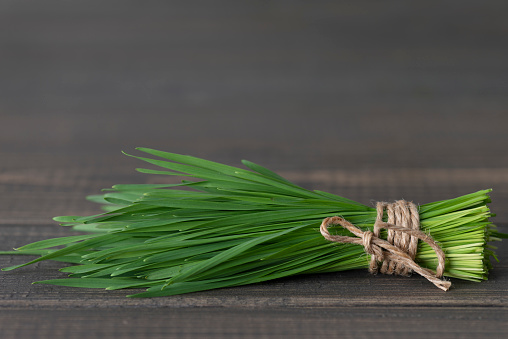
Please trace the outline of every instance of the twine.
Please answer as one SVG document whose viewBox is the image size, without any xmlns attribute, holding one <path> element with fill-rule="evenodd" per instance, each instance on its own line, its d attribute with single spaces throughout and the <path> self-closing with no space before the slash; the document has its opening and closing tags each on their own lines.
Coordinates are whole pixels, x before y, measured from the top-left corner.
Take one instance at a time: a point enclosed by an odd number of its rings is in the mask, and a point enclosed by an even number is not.
<svg viewBox="0 0 508 339">
<path fill-rule="evenodd" d="M 337 216 L 325 218 L 320 227 L 320 231 L 324 238 L 332 242 L 358 244 L 363 246 L 366 253 L 371 255 L 369 271 L 374 274 L 380 272 L 385 274 L 410 275 L 413 271 L 421 275 L 442 290 L 447 291 L 451 285 L 450 281 L 442 280 L 445 264 L 445 255 L 443 251 L 431 237 L 420 230 L 419 214 L 417 206 L 413 203 L 402 200 L 392 203 L 380 202 L 376 203 L 377 216 L 373 231 L 362 231 L 345 219 Z M 438 265 L 435 272 L 429 269 L 421 267 L 414 261 L 417 251 L 418 239 L 427 243 L 436 253 L 438 260 Z M 357 237 L 331 235 L 328 230 L 329 225 L 339 225 L 353 233 Z M 379 235 L 380 229 L 387 229 L 388 233 L 387 240 L 381 239 Z M 383 216 L 386 207 L 388 222 L 383 222 Z"/>
</svg>

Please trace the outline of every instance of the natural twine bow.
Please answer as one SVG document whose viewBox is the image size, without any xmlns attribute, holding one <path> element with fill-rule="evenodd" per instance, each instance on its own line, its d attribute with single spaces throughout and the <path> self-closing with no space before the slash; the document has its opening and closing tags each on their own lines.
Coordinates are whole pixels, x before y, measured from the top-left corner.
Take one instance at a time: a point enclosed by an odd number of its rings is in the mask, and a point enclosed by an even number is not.
<svg viewBox="0 0 508 339">
<path fill-rule="evenodd" d="M 445 254 L 432 238 L 420 230 L 419 215 L 416 205 L 403 199 L 392 204 L 381 202 L 376 203 L 377 217 L 373 231 L 362 231 L 343 218 L 337 216 L 325 218 L 321 224 L 320 231 L 324 238 L 332 242 L 357 244 L 362 245 L 367 253 L 371 255 L 371 260 L 369 269 L 370 273 L 377 273 L 379 268 L 380 273 L 391 274 L 408 275 L 413 271 L 423 276 L 439 288 L 446 291 L 450 288 L 451 282 L 440 279 L 443 275 L 445 264 Z M 438 260 L 438 265 L 435 272 L 429 269 L 420 267 L 414 260 L 416 255 L 418 239 L 427 243 L 436 253 Z M 358 237 L 331 235 L 328 230 L 329 225 L 340 225 Z M 388 229 L 387 241 L 379 237 L 380 229 Z M 385 207 L 387 209 L 388 223 L 382 220 Z"/>
</svg>

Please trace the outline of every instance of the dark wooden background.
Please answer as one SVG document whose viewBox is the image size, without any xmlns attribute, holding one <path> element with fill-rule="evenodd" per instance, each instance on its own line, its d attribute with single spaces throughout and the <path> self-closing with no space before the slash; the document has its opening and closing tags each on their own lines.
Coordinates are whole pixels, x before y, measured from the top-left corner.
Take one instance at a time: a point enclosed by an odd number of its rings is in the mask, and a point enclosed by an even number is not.
<svg viewBox="0 0 508 339">
<path fill-rule="evenodd" d="M 504 1 L 200 1 L 0 1 L 0 250 L 8 250 L 29 242 L 70 233 L 50 220 L 55 215 L 88 215 L 99 211 L 83 197 L 118 183 L 163 182 L 167 180 L 134 172 L 139 163 L 119 153 L 141 146 L 188 154 L 236 165 L 244 158 L 266 165 L 307 188 L 327 190 L 368 204 L 371 200 L 409 199 L 421 203 L 450 198 L 484 188 L 494 188 L 492 208 L 499 228 L 508 232 L 508 3 Z M 63 276 L 57 263 L 42 263 L 0 275 L 0 338 L 142 338 L 222 338 L 270 338 L 395 337 L 504 338 L 508 332 L 508 245 L 501 243 L 498 250 L 500 263 L 496 263 L 488 281 L 475 283 L 453 280 L 454 288 L 445 293 L 418 277 L 371 276 L 365 271 L 295 277 L 266 283 L 165 298 L 134 300 L 125 298 L 126 291 L 85 290 L 45 285 L 30 285 L 33 281 Z M 0 256 L 0 267 L 23 262 L 27 257 Z"/>
</svg>

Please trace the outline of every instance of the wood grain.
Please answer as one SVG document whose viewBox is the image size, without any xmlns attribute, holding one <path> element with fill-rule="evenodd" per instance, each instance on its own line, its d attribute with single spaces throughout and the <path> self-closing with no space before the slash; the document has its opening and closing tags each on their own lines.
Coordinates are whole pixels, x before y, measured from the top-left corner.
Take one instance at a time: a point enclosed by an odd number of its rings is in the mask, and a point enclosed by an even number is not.
<svg viewBox="0 0 508 339">
<path fill-rule="evenodd" d="M 133 171 L 140 163 L 119 153 L 141 146 L 194 155 L 235 166 L 244 158 L 266 166 L 305 187 L 332 192 L 368 204 L 373 200 L 407 199 L 422 203 L 451 198 L 485 188 L 493 188 L 491 209 L 498 215 L 492 220 L 508 233 L 508 95 L 508 43 L 507 1 L 423 1 L 410 3 L 398 0 L 386 2 L 224 1 L 146 2 L 141 7 L 138 1 L 49 1 L 22 0 L 0 2 L 0 251 L 35 241 L 70 234 L 50 220 L 55 215 L 86 215 L 98 213 L 97 207 L 83 198 L 119 183 L 169 182 L 172 178 L 142 175 Z M 508 335 L 508 248 L 502 242 L 488 282 L 476 283 L 454 280 L 454 288 L 445 294 L 420 277 L 373 276 L 362 270 L 329 274 L 299 276 L 258 284 L 165 298 L 129 299 L 126 291 L 85 290 L 47 285 L 31 285 L 33 281 L 62 277 L 58 263 L 46 262 L 0 274 L 0 338 L 335 338 L 409 337 L 504 338 Z M 24 262 L 26 257 L 0 255 L 0 268 Z"/>
</svg>

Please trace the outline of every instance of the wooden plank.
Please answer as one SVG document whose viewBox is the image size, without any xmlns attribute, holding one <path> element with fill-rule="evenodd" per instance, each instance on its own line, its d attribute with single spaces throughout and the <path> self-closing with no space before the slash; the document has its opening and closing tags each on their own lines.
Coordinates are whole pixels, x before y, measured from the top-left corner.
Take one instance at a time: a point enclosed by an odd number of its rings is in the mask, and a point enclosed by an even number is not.
<svg viewBox="0 0 508 339">
<path fill-rule="evenodd" d="M 86 195 L 100 194 L 102 189 L 109 188 L 115 184 L 160 183 L 179 183 L 180 177 L 141 174 L 134 171 L 136 167 L 143 167 L 144 163 L 113 156 L 99 160 L 96 167 L 90 166 L 62 165 L 62 159 L 52 158 L 42 161 L 44 168 L 25 167 L 0 169 L 0 203 L 4 210 L 0 215 L 0 223 L 49 223 L 52 217 L 59 215 L 92 215 L 100 212 L 98 206 L 85 200 Z M 429 167 L 407 168 L 375 168 L 365 167 L 356 169 L 323 169 L 275 170 L 283 176 L 308 189 L 316 189 L 340 195 L 368 205 L 375 200 L 390 201 L 404 198 L 422 204 L 456 197 L 483 189 L 492 188 L 491 194 L 493 201 L 490 207 L 498 216 L 497 220 L 508 221 L 508 211 L 503 208 L 508 202 L 508 168 L 435 168 Z M 243 168 L 239 160 L 230 155 L 226 162 Z M 93 162 L 94 155 L 87 155 L 81 160 Z M 53 159 L 56 163 L 51 167 Z M 301 167 L 295 163 L 295 168 Z"/>
<path fill-rule="evenodd" d="M 481 337 L 502 338 L 506 331 L 506 318 L 508 314 L 507 309 L 447 308 L 412 308 L 410 312 L 407 307 L 397 307 L 388 309 L 373 305 L 369 307 L 298 308 L 294 309 L 282 308 L 249 309 L 197 308 L 178 309 L 158 308 L 122 308 L 53 310 L 43 309 L 21 310 L 0 310 L 0 323 L 3 338 L 11 339 L 36 335 L 41 338 L 109 338 L 113 337 L 132 338 L 146 337 L 155 338 L 304 338 L 370 338 L 374 337 L 413 338 L 445 337 L 450 338 L 476 338 Z"/>
<path fill-rule="evenodd" d="M 45 285 L 30 285 L 33 281 L 66 276 L 56 270 L 62 265 L 54 262 L 41 263 L 15 271 L 1 273 L 0 310 L 0 327 L 7 339 L 37 333 L 42 336 L 82 338 L 91 336 L 106 337 L 113 334 L 134 337 L 142 334 L 152 336 L 209 337 L 240 336 L 247 337 L 297 337 L 341 335 L 345 337 L 381 336 L 406 337 L 409 333 L 417 339 L 438 334 L 454 337 L 475 337 L 482 333 L 494 337 L 502 337 L 506 332 L 506 309 L 508 305 L 508 249 L 505 245 L 498 252 L 501 263 L 496 264 L 489 281 L 478 283 L 454 280 L 454 288 L 445 294 L 420 277 L 371 276 L 364 270 L 293 277 L 265 283 L 164 298 L 144 299 L 128 299 L 126 291 L 87 290 Z M 67 229 L 50 224 L 23 225 L 15 224 L 1 224 L 0 229 L 5 249 L 29 242 L 68 234 Z M 20 256 L 0 256 L 0 267 L 23 263 L 28 258 Z M 27 318 L 31 320 L 29 325 L 25 324 Z M 501 224 L 506 231 L 508 224 Z"/>
<path fill-rule="evenodd" d="M 0 301 L 0 308 L 40 307 L 45 308 L 73 308 L 77 303 L 82 307 L 168 307 L 172 308 L 213 307 L 236 308 L 295 307 L 369 307 L 373 305 L 388 307 L 493 307 L 502 308 L 508 306 L 508 247 L 502 246 L 497 252 L 500 263 L 495 263 L 488 281 L 477 283 L 453 279 L 453 289 L 446 293 L 439 290 L 423 278 L 416 276 L 410 278 L 382 275 L 372 276 L 365 270 L 359 270 L 326 274 L 305 275 L 281 279 L 275 281 L 245 286 L 201 292 L 165 298 L 143 299 L 128 299 L 124 297 L 134 291 L 105 291 L 101 289 L 81 289 L 47 285 L 30 285 L 32 281 L 66 277 L 66 274 L 56 271 L 67 264 L 52 262 L 40 263 L 14 271 L 1 273 L 2 285 Z M 4 226 L 0 228 L 6 245 L 23 243 L 40 239 L 42 234 L 46 237 L 62 236 L 65 232 L 53 226 L 38 225 L 30 227 Z M 26 262 L 27 258 L 23 256 L 10 257 L 0 256 L 0 266 L 5 267 Z M 506 230 L 508 225 L 502 223 L 501 227 Z"/>
</svg>

